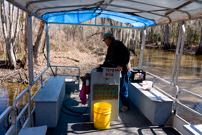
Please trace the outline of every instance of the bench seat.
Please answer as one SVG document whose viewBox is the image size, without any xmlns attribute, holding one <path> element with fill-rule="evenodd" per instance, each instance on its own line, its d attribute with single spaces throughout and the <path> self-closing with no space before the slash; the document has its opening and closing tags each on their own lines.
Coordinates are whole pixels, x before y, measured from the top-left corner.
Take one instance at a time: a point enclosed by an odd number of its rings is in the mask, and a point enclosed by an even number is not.
<svg viewBox="0 0 202 135">
<path fill-rule="evenodd" d="M 33 101 L 35 104 L 36 109 L 35 110 L 35 126 L 39 126 L 46 125 L 49 127 L 53 128 L 57 126 L 57 122 L 59 117 L 59 115 L 63 102 L 65 94 L 65 77 L 63 76 L 53 76 L 52 78 L 51 76 L 45 85 L 38 94 Z"/>
<path fill-rule="evenodd" d="M 200 125 L 185 125 L 183 126 L 186 130 L 187 131 L 192 135 L 202 135 L 202 124 L 198 124 Z"/>
<path fill-rule="evenodd" d="M 46 135 L 47 128 L 46 124 L 45 126 L 36 127 L 22 128 L 18 134 L 19 135 Z"/>
<path fill-rule="evenodd" d="M 153 125 L 165 125 L 167 121 L 171 115 L 173 100 L 172 100 L 152 87 L 153 88 L 149 91 L 146 91 L 142 89 L 142 85 L 139 83 L 129 83 L 129 98 L 138 108 Z"/>
</svg>

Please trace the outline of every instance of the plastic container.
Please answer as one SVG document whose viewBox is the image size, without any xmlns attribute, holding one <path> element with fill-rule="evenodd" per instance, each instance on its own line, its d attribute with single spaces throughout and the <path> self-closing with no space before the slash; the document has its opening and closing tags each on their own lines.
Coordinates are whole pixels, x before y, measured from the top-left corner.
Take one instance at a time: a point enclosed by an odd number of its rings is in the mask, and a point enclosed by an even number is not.
<svg viewBox="0 0 202 135">
<path fill-rule="evenodd" d="M 98 102 L 100 103 L 95 103 L 94 106 L 94 126 L 95 128 L 103 130 L 104 129 L 108 129 L 110 126 L 110 121 L 112 106 L 111 104 L 103 102 Z"/>
<path fill-rule="evenodd" d="M 143 90 L 151 90 L 152 88 L 153 82 L 151 81 L 142 81 Z"/>
</svg>

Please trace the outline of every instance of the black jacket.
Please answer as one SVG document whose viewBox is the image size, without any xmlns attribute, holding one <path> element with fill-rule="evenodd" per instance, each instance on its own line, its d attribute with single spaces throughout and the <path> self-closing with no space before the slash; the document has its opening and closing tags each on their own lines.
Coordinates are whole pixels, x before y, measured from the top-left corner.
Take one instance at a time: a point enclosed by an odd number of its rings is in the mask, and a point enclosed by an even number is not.
<svg viewBox="0 0 202 135">
<path fill-rule="evenodd" d="M 116 40 L 112 40 L 112 41 L 109 47 L 108 46 L 107 54 L 105 60 L 105 62 L 110 61 L 112 61 L 115 67 L 117 67 L 119 65 L 123 67 L 123 72 L 127 72 L 127 70 L 126 66 L 128 63 L 130 59 L 130 53 L 127 47 L 120 41 Z"/>
</svg>

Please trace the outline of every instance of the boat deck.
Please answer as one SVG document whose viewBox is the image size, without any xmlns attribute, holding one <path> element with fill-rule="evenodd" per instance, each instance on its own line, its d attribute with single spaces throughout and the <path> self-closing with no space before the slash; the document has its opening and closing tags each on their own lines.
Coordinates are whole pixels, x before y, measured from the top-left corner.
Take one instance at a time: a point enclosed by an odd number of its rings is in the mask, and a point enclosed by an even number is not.
<svg viewBox="0 0 202 135">
<path fill-rule="evenodd" d="M 178 135 L 179 133 L 173 128 L 169 127 L 165 127 L 153 126 L 138 109 L 139 108 L 135 107 L 131 102 L 129 111 L 125 112 L 120 112 L 119 115 L 119 120 L 110 122 L 110 128 L 106 130 L 99 130 L 95 128 L 94 127 L 93 122 L 88 122 L 90 121 L 89 114 L 88 116 L 89 109 L 86 111 L 87 105 L 81 105 L 81 102 L 79 97 L 79 93 L 67 93 L 65 97 L 65 102 L 64 102 L 67 108 L 66 109 L 63 105 L 59 118 L 58 123 L 56 128 L 48 128 L 47 133 L 47 135 L 66 135 L 81 134 L 90 135 L 94 134 L 105 135 L 111 134 L 118 135 L 130 134 L 147 135 Z M 72 113 L 71 111 L 67 110 L 68 108 L 74 111 L 80 112 L 87 112 L 84 114 Z M 77 116 L 71 116 L 73 115 L 79 115 Z"/>
</svg>

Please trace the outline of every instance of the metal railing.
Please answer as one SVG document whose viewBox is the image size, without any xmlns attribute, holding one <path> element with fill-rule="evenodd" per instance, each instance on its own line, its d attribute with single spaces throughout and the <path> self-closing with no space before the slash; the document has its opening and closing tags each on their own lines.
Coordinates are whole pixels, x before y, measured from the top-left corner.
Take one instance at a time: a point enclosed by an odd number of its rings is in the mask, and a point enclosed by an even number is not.
<svg viewBox="0 0 202 135">
<path fill-rule="evenodd" d="M 175 97 L 172 96 L 164 91 L 158 87 L 154 85 L 153 84 L 154 88 L 155 88 L 159 91 L 164 94 L 170 98 L 175 101 L 175 103 L 174 107 L 172 111 L 174 112 L 174 115 L 177 115 L 177 112 L 179 108 L 178 106 L 180 105 L 184 108 L 192 112 L 193 113 L 202 117 L 202 114 L 189 107 L 182 103 L 181 103 L 179 99 L 180 95 L 180 94 L 182 91 L 187 93 L 188 94 L 189 94 L 198 98 L 202 99 L 202 96 L 199 95 L 184 89 L 180 89 L 178 85 L 173 86 L 172 83 L 173 82 L 170 82 L 164 79 L 150 73 L 151 72 L 146 71 L 147 75 L 149 75 L 153 77 L 153 80 L 157 79 L 176 88 L 176 93 Z"/>
<path fill-rule="evenodd" d="M 15 134 L 17 135 L 18 130 L 17 127 L 17 123 L 22 116 L 28 108 L 28 116 L 23 126 L 24 127 L 26 127 L 28 125 L 29 127 L 33 126 L 32 115 L 35 110 L 35 106 L 31 111 L 31 103 L 34 99 L 35 97 L 47 81 L 50 77 L 49 74 L 43 82 L 43 74 L 47 71 L 49 67 L 46 67 L 36 78 L 33 82 L 33 83 L 29 85 L 29 87 L 25 89 L 14 99 L 13 106 L 9 106 L 0 116 L 0 124 L 8 114 L 11 113 L 11 124 L 12 124 L 6 133 L 6 135 Z M 28 103 L 22 108 L 21 112 L 17 115 L 17 110 L 16 106 L 18 101 L 24 96 L 25 96 L 26 92 L 27 94 Z M 79 84 L 80 80 L 79 81 L 80 74 L 80 68 L 75 66 L 51 66 L 56 68 L 56 74 L 54 75 L 57 75 L 57 69 L 58 67 L 67 68 L 77 68 L 78 70 L 78 74 L 74 75 L 64 74 L 61 75 L 66 76 L 72 76 L 77 77 L 78 81 Z M 31 98 L 31 90 L 32 86 L 40 79 L 40 85 L 37 90 Z"/>
<path fill-rule="evenodd" d="M 80 74 L 80 68 L 76 66 L 57 66 L 53 65 L 50 67 L 55 67 L 55 75 L 58 76 L 62 75 L 63 76 L 67 76 L 76 77 L 78 81 L 78 84 L 80 84 L 80 78 L 79 80 Z M 77 74 L 58 74 L 58 68 L 74 68 L 78 70 Z"/>
</svg>

